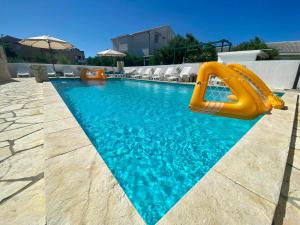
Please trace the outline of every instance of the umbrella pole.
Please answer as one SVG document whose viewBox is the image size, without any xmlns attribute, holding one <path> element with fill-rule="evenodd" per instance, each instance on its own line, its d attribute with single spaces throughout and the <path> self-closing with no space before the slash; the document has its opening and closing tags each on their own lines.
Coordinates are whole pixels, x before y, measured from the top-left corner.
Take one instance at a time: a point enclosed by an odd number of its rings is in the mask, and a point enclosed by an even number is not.
<svg viewBox="0 0 300 225">
<path fill-rule="evenodd" d="M 53 54 L 50 44 L 50 43 L 48 40 L 49 49 L 51 57 L 51 58 L 53 69 L 56 75 L 56 72 L 53 58 Z"/>
<path fill-rule="evenodd" d="M 114 64 L 114 57 L 112 55 L 112 59 L 113 71 L 113 76 L 115 77 Z"/>
</svg>

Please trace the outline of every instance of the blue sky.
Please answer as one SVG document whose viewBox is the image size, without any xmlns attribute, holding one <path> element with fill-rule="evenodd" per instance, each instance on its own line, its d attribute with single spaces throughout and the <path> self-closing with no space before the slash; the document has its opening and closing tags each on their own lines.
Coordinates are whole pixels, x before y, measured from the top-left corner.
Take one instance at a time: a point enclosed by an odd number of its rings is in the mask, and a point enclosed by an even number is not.
<svg viewBox="0 0 300 225">
<path fill-rule="evenodd" d="M 280 0 L 222 1 L 218 0 L 210 1 L 202 1 L 198 0 L 190 1 L 167 0 L 163 1 L 156 0 L 148 1 L 135 0 L 131 1 L 111 0 L 85 1 L 55 0 L 42 1 L 38 0 L 0 0 L 1 9 L 0 18 L 0 34 L 6 34 L 22 38 L 47 34 L 69 41 L 77 47 L 85 51 L 86 56 L 94 56 L 97 51 L 104 50 L 111 47 L 111 38 L 123 34 L 131 33 L 149 28 L 167 24 L 172 26 L 175 32 L 183 35 L 190 32 L 201 41 L 212 41 L 224 38 L 230 40 L 235 44 L 250 39 L 256 35 L 267 41 L 300 40 L 300 0 Z"/>
</svg>

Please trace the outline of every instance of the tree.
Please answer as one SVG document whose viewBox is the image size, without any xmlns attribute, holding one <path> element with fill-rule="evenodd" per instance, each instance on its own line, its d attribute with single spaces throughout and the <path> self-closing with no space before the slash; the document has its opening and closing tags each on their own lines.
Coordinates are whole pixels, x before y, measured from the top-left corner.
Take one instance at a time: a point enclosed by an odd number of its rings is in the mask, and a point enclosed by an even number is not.
<svg viewBox="0 0 300 225">
<path fill-rule="evenodd" d="M 102 57 L 96 56 L 94 57 L 88 57 L 86 61 L 86 62 L 88 65 L 101 66 L 111 66 L 113 62 L 112 58 L 110 57 Z"/>
<path fill-rule="evenodd" d="M 88 57 L 86 62 L 87 62 L 88 65 L 103 66 L 111 66 L 116 63 L 114 62 L 117 60 L 114 60 L 110 57 L 102 57 L 97 56 L 93 57 Z M 142 66 L 144 61 L 142 57 L 130 55 L 131 54 L 126 53 L 126 56 L 120 59 L 124 61 L 125 66 Z M 114 66 L 116 66 L 115 64 Z"/>
<path fill-rule="evenodd" d="M 185 37 L 178 35 L 173 39 L 169 43 L 166 47 L 156 50 L 153 55 L 150 59 L 150 65 L 171 64 L 177 64 L 185 62 L 195 62 L 214 61 L 217 59 L 217 55 L 215 47 L 211 45 L 201 43 L 191 34 L 186 34 Z"/>
<path fill-rule="evenodd" d="M 203 62 L 212 61 L 216 61 L 218 56 L 217 57 L 217 52 L 215 47 L 211 45 L 203 45 L 202 50 L 200 61 Z"/>
<path fill-rule="evenodd" d="M 7 58 L 16 58 L 18 57 L 17 54 L 8 42 L 0 42 L 0 45 L 2 45 L 6 54 Z"/>
<path fill-rule="evenodd" d="M 144 65 L 144 61 L 143 57 L 139 56 L 134 56 L 127 53 L 126 52 L 126 56 L 121 59 L 124 61 L 124 65 L 127 66 L 142 66 Z"/>
<path fill-rule="evenodd" d="M 37 56 L 32 59 L 33 58 L 22 58 L 26 61 L 30 62 L 45 63 L 52 63 L 51 60 L 51 59 L 48 55 L 42 54 L 38 54 Z"/>
<path fill-rule="evenodd" d="M 234 47 L 233 46 L 233 51 L 237 51 L 252 50 L 265 50 L 269 57 L 267 58 L 270 59 L 275 59 L 278 55 L 279 53 L 277 49 L 273 49 L 268 46 L 267 45 L 262 39 L 258 37 L 253 37 L 255 38 L 248 40 L 250 41 L 243 42 L 238 45 Z M 267 48 L 269 50 L 266 50 Z"/>
<path fill-rule="evenodd" d="M 55 59 L 56 63 L 61 64 L 71 64 L 70 60 L 64 55 L 62 54 L 58 54 L 57 56 L 56 54 L 54 61 Z"/>
<path fill-rule="evenodd" d="M 98 57 L 98 56 L 95 58 L 99 58 L 102 66 L 112 66 L 114 62 L 113 58 L 111 57 Z"/>
<path fill-rule="evenodd" d="M 86 60 L 87 65 L 92 65 L 99 66 L 100 62 L 100 59 L 98 63 L 98 60 L 96 60 L 96 57 L 88 57 Z"/>
</svg>

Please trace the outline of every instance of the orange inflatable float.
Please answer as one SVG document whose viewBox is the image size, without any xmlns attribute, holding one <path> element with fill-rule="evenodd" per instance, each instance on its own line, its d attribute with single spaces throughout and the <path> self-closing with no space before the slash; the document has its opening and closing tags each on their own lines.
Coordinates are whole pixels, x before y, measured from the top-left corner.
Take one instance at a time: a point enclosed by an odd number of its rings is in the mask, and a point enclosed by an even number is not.
<svg viewBox="0 0 300 225">
<path fill-rule="evenodd" d="M 83 80 L 105 80 L 107 79 L 107 75 L 106 77 L 104 69 L 86 69 L 86 68 L 81 71 L 80 78 Z"/>
<path fill-rule="evenodd" d="M 240 65 L 228 65 L 228 66 L 215 62 L 209 62 L 203 64 L 199 70 L 193 94 L 189 106 L 192 111 L 197 112 L 241 119 L 253 119 L 264 113 L 271 111 L 271 109 L 277 105 L 284 104 L 284 102 L 278 97 L 273 95 L 261 79 L 251 73 L 245 68 Z M 219 78 L 224 85 L 223 88 L 227 91 L 220 92 L 219 90 L 218 95 L 227 95 L 227 101 L 220 97 L 219 100 L 208 101 L 205 97 L 206 90 L 209 86 L 209 82 L 210 76 Z M 269 100 L 273 98 L 277 100 L 276 105 L 274 100 Z M 241 74 L 247 74 L 244 76 Z M 271 98 L 268 96 L 274 96 Z M 281 106 L 277 108 L 283 108 Z"/>
</svg>

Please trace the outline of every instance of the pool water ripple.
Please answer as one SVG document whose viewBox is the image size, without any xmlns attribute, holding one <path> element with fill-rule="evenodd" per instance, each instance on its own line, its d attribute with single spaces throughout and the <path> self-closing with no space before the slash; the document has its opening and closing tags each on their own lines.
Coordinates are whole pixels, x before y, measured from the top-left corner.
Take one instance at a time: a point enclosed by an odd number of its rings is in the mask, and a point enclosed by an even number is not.
<svg viewBox="0 0 300 225">
<path fill-rule="evenodd" d="M 147 224 L 155 224 L 186 192 L 192 188 L 245 133 L 255 124 L 257 120 L 246 121 L 193 113 L 189 111 L 188 106 L 194 86 L 186 85 L 171 84 L 125 80 L 110 80 L 105 83 L 93 82 L 82 82 L 78 80 L 67 79 L 63 82 L 59 80 L 51 80 L 56 88 L 118 181 L 133 204 Z"/>
</svg>

